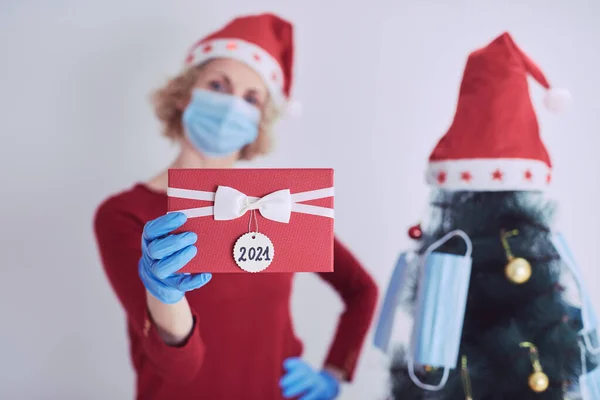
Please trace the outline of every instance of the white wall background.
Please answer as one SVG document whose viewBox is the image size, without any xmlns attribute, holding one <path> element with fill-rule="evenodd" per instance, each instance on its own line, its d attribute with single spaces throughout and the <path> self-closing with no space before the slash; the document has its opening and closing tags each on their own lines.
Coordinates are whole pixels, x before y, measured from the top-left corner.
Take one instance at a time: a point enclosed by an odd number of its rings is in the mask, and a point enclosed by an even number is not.
<svg viewBox="0 0 600 400">
<path fill-rule="evenodd" d="M 276 153 L 255 165 L 286 167 L 333 167 L 336 171 L 336 227 L 338 235 L 354 249 L 384 290 L 398 251 L 410 244 L 405 229 L 420 218 L 427 192 L 422 172 L 432 146 L 451 121 L 464 62 L 468 52 L 484 44 L 507 29 L 556 85 L 570 88 L 576 101 L 568 113 L 553 117 L 541 108 L 542 89 L 531 83 L 544 136 L 556 164 L 555 189 L 562 203 L 564 227 L 592 288 L 598 288 L 600 250 L 598 173 L 599 169 L 600 85 L 600 2 L 591 0 L 457 1 L 341 1 L 221 0 L 217 1 L 153 0 L 54 1 L 6 0 L 0 1 L 0 264 L 0 399 L 131 399 L 134 379 L 129 364 L 123 316 L 100 268 L 92 233 L 92 213 L 105 196 L 153 175 L 168 164 L 176 152 L 159 134 L 146 95 L 177 70 L 190 43 L 237 14 L 272 9 L 297 23 L 296 98 L 305 104 L 303 117 L 280 124 Z M 298 276 L 293 308 L 298 331 L 306 345 L 306 357 L 316 365 L 323 359 L 342 302 L 314 276 Z M 370 337 L 354 384 L 344 390 L 343 399 L 374 400 L 385 386 L 386 373 L 369 360 Z M 596 305 L 600 307 L 600 291 L 592 290 Z"/>
</svg>

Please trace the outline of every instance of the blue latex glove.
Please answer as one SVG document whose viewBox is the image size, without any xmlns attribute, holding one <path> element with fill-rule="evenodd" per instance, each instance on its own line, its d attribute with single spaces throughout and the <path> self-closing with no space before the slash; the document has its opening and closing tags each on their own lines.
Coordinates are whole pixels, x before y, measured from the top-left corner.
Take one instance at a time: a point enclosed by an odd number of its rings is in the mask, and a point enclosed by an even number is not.
<svg viewBox="0 0 600 400">
<path fill-rule="evenodd" d="M 298 358 L 289 358 L 285 360 L 283 365 L 286 373 L 280 381 L 280 385 L 284 398 L 293 398 L 301 395 L 298 400 L 331 400 L 336 398 L 339 392 L 339 382 L 335 377 L 326 371 L 316 372 L 312 367 L 302 360 Z"/>
<path fill-rule="evenodd" d="M 169 213 L 147 223 L 144 228 L 142 236 L 142 255 L 139 261 L 138 270 L 141 280 L 148 291 L 155 297 L 165 304 L 174 304 L 183 298 L 185 292 L 196 289 L 206 284 L 211 278 L 211 274 L 207 273 L 195 274 L 177 274 L 176 272 L 188 263 L 197 254 L 197 248 L 193 245 L 197 240 L 197 235 L 191 231 L 178 234 L 169 233 L 186 223 L 187 217 L 182 213 L 175 213 Z"/>
</svg>

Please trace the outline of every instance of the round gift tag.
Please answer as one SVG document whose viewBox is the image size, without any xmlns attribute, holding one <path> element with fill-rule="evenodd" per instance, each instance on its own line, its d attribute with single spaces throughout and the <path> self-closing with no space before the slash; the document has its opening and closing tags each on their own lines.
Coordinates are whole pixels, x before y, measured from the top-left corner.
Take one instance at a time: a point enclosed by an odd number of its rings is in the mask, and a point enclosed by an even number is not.
<svg viewBox="0 0 600 400">
<path fill-rule="evenodd" d="M 233 256 L 236 263 L 239 267 L 245 271 L 253 273 L 265 270 L 272 262 L 274 255 L 274 246 L 270 239 L 264 234 L 256 232 L 249 232 L 240 237 L 235 244 L 233 252 Z"/>
</svg>

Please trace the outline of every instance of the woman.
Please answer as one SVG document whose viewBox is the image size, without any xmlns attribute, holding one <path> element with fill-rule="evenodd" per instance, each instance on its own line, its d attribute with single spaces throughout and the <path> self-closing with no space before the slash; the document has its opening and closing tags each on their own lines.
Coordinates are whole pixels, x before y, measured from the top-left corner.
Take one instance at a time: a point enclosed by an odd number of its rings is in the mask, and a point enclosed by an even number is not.
<svg viewBox="0 0 600 400">
<path fill-rule="evenodd" d="M 294 334 L 290 314 L 291 274 L 232 274 L 217 276 L 211 283 L 211 274 L 184 275 L 176 273 L 196 255 L 197 248 L 202 246 L 194 233 L 169 234 L 187 219 L 182 213 L 165 214 L 167 205 L 167 170 L 145 183 L 140 183 L 105 200 L 98 209 L 95 218 L 95 233 L 106 274 L 127 315 L 130 353 L 137 377 L 137 399 L 250 399 L 263 400 L 289 398 L 336 399 L 341 381 L 350 381 L 376 304 L 377 290 L 373 281 L 351 254 L 336 239 L 334 250 L 335 273 L 318 274 L 338 292 L 346 305 L 323 369 L 317 372 L 300 358 L 303 346 Z M 250 159 L 268 151 L 270 128 L 289 96 L 293 58 L 292 25 L 271 13 L 238 18 L 193 46 L 184 71 L 155 94 L 156 114 L 164 125 L 165 134 L 180 145 L 181 152 L 170 168 L 230 168 L 238 159 Z"/>
</svg>

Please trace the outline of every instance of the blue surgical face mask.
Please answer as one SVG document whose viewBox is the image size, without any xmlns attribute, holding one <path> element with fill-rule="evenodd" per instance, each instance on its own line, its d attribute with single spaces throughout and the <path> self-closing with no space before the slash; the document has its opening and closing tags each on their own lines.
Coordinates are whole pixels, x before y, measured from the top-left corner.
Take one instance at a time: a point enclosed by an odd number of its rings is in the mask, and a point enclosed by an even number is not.
<svg viewBox="0 0 600 400">
<path fill-rule="evenodd" d="M 600 348 L 598 345 L 597 330 L 598 322 L 590 297 L 585 286 L 581 272 L 569 247 L 564 237 L 561 233 L 555 233 L 552 238 L 553 244 L 575 281 L 581 298 L 581 307 L 582 323 L 583 327 L 580 333 L 581 338 L 580 345 L 582 369 L 582 374 L 579 378 L 579 387 L 581 394 L 583 400 L 593 400 L 600 399 L 600 367 L 597 367 L 588 373 L 586 352 L 588 352 L 595 356 L 600 353 Z"/>
<path fill-rule="evenodd" d="M 552 238 L 553 245 L 559 254 L 562 260 L 567 267 L 577 286 L 581 300 L 581 309 L 583 330 L 581 330 L 580 334 L 587 350 L 594 355 L 600 354 L 600 348 L 597 343 L 592 343 L 592 338 L 597 335 L 597 331 L 598 321 L 589 295 L 580 270 L 570 249 L 564 237 L 561 233 L 555 233 Z"/>
<path fill-rule="evenodd" d="M 403 252 L 399 257 L 391 277 L 377 324 L 374 336 L 374 346 L 387 354 L 392 350 L 389 346 L 395 319 L 400 300 L 400 295 L 402 288 L 406 281 L 411 253 Z"/>
<path fill-rule="evenodd" d="M 579 390 L 582 400 L 595 400 L 600 399 L 600 367 L 596 366 L 592 371 L 588 372 L 587 367 L 586 348 L 587 347 L 580 343 L 582 370 L 582 374 L 579 378 Z"/>
<path fill-rule="evenodd" d="M 239 97 L 231 95 L 199 89 L 194 89 L 191 100 L 184 112 L 182 118 L 184 129 L 188 138 L 197 150 L 208 156 L 215 157 L 222 157 L 227 156 L 239 150 L 246 145 L 255 141 L 258 135 L 258 127 L 260 119 L 260 110 Z"/>
<path fill-rule="evenodd" d="M 423 256 L 423 262 L 420 275 L 414 324 L 411 339 L 411 347 L 407 361 L 409 375 L 412 381 L 419 387 L 426 390 L 434 391 L 442 389 L 447 382 L 450 370 L 457 366 L 472 265 L 472 243 L 464 231 L 456 230 L 447 234 L 428 248 Z M 443 375 L 441 381 L 438 385 L 433 385 L 422 383 L 414 373 L 415 365 L 443 368 Z M 454 236 L 460 236 L 466 243 L 466 255 L 458 255 L 432 252 Z"/>
</svg>

